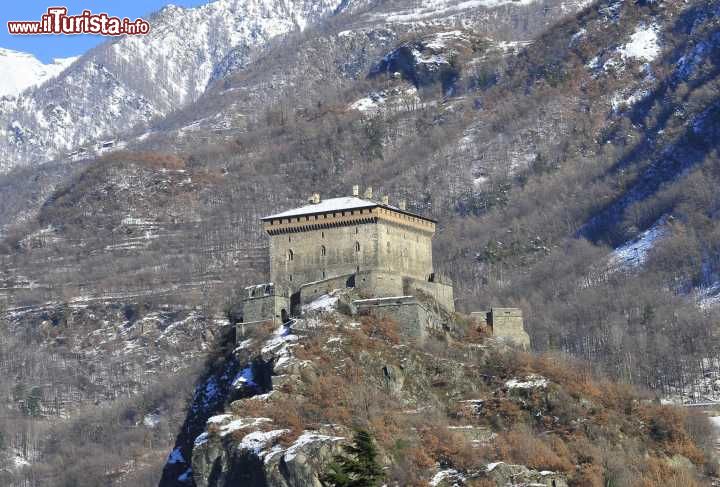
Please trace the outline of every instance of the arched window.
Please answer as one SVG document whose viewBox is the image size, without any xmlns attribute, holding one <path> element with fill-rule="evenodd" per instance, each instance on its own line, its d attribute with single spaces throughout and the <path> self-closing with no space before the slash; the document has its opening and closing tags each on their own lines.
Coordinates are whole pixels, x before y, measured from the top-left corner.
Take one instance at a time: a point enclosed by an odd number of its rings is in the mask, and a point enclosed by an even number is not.
<svg viewBox="0 0 720 487">
<path fill-rule="evenodd" d="M 294 253 L 292 249 L 289 249 L 287 253 L 287 259 L 288 261 L 292 261 L 294 258 Z"/>
<path fill-rule="evenodd" d="M 356 252 L 360 252 L 360 244 L 361 243 L 357 242 L 355 244 L 355 250 Z"/>
<path fill-rule="evenodd" d="M 326 256 L 326 248 L 323 244 L 321 247 L 321 256 Z"/>
</svg>

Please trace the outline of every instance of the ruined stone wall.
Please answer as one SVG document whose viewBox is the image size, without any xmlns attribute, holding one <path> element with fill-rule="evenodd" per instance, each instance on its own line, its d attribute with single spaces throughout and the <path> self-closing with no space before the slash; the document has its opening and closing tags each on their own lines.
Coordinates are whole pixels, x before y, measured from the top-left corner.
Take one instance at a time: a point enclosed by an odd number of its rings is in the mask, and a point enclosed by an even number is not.
<svg viewBox="0 0 720 487">
<path fill-rule="evenodd" d="M 243 323 L 266 321 L 272 321 L 276 323 L 281 323 L 282 313 L 283 308 L 288 313 L 290 312 L 289 301 L 285 296 L 270 295 L 266 296 L 247 298 L 243 301 Z"/>
<path fill-rule="evenodd" d="M 489 324 L 492 329 L 493 336 L 501 339 L 510 341 L 526 349 L 530 349 L 530 338 L 524 328 L 524 324 L 522 310 L 515 308 L 492 308 L 488 315 Z"/>
<path fill-rule="evenodd" d="M 397 322 L 399 328 L 399 332 L 403 338 L 420 343 L 426 339 L 428 335 L 428 331 L 435 325 L 430 314 L 421 304 L 416 301 L 414 297 L 399 297 L 397 298 L 382 298 L 361 300 L 357 300 L 353 302 L 357 307 L 359 314 L 371 314 L 379 318 L 387 317 Z"/>
<path fill-rule="evenodd" d="M 452 284 L 448 284 L 439 282 L 431 282 L 407 277 L 403 279 L 403 286 L 404 294 L 409 295 L 417 295 L 418 290 L 433 297 L 437 303 L 441 305 L 447 311 L 452 312 L 455 310 L 454 305 L 454 293 Z"/>
</svg>

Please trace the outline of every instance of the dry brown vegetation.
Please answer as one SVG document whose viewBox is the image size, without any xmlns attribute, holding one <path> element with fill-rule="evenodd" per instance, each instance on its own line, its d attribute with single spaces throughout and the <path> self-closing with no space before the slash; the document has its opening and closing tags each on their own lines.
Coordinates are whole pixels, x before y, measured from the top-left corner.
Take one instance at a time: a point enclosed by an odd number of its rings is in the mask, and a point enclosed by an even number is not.
<svg viewBox="0 0 720 487">
<path fill-rule="evenodd" d="M 630 386 L 598 377 L 587 364 L 556 355 L 536 356 L 521 352 L 490 350 L 473 363 L 456 362 L 452 357 L 464 356 L 465 342 L 445 341 L 443 353 L 436 354 L 433 342 L 420 347 L 396 346 L 393 322 L 366 316 L 358 328 L 347 328 L 340 321 L 306 334 L 292 349 L 296 357 L 312 362 L 314 370 L 295 387 L 282 389 L 283 394 L 267 401 L 243 400 L 235 414 L 272 417 L 275 426 L 292 430 L 283 441 L 288 444 L 304 429 L 313 429 L 329 422 L 349 428 L 362 427 L 371 430 L 391 466 L 389 479 L 403 485 L 423 485 L 439 465 L 469 472 L 482 472 L 485 464 L 496 461 L 525 465 L 529 468 L 565 473 L 573 486 L 630 486 L 701 485 L 693 471 L 686 471 L 682 463 L 671 464 L 670 459 L 685 458 L 700 471 L 710 471 L 714 468 L 709 456 L 710 447 L 689 431 L 702 429 L 703 419 L 671 407 L 657 405 Z M 549 378 L 548 388 L 509 390 L 502 385 L 510 378 L 522 378 L 530 375 Z M 469 426 L 494 430 L 496 438 L 474 443 L 461 432 Z M 329 348 L 325 342 L 329 328 L 342 337 L 342 346 Z M 399 391 L 384 370 L 389 368 L 402 375 L 403 386 Z M 465 398 L 484 400 L 478 411 L 461 402 Z M 471 485 L 487 485 L 481 474 L 473 475 Z"/>
</svg>

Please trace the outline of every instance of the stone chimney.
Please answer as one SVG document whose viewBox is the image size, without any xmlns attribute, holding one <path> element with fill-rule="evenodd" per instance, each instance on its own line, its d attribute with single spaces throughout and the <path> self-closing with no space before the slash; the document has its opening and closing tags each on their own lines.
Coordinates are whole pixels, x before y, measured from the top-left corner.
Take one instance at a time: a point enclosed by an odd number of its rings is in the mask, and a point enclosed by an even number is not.
<svg viewBox="0 0 720 487">
<path fill-rule="evenodd" d="M 370 186 L 365 190 L 364 197 L 366 199 L 372 199 L 373 195 L 373 191 L 371 186 Z"/>
<path fill-rule="evenodd" d="M 319 204 L 321 200 L 320 195 L 319 193 L 314 193 L 308 198 L 308 202 L 309 202 L 312 204 Z"/>
<path fill-rule="evenodd" d="M 402 210 L 406 210 L 406 205 L 407 207 L 406 201 L 405 199 L 401 199 L 399 203 L 399 208 Z"/>
<path fill-rule="evenodd" d="M 353 185 L 352 188 L 352 196 L 357 197 L 359 196 L 359 185 Z"/>
<path fill-rule="evenodd" d="M 382 197 L 382 204 L 385 205 L 389 205 L 389 196 L 386 195 Z"/>
</svg>

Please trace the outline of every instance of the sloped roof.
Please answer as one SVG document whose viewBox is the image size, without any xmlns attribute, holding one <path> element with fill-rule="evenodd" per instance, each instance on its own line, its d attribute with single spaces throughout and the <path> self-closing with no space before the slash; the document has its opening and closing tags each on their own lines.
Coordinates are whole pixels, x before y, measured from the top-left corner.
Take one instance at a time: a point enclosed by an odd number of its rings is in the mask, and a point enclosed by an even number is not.
<svg viewBox="0 0 720 487">
<path fill-rule="evenodd" d="M 266 221 L 275 219 L 327 213 L 337 211 L 381 207 L 434 222 L 435 220 L 407 211 L 391 205 L 386 205 L 374 201 L 352 196 L 326 199 L 316 204 L 310 204 L 273 215 L 263 217 L 262 220 Z"/>
</svg>

